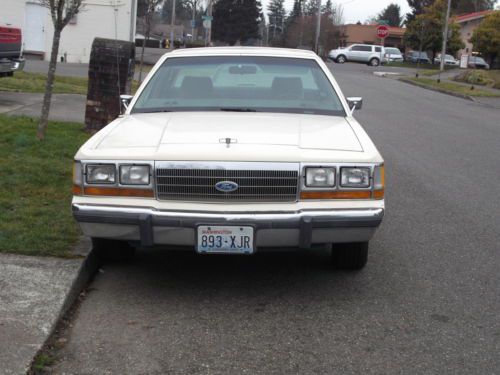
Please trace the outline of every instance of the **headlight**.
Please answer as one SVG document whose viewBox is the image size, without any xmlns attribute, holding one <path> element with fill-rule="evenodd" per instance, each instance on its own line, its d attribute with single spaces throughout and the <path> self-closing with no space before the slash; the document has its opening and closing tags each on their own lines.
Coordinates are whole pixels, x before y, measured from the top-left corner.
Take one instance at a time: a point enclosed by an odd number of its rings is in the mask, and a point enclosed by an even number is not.
<svg viewBox="0 0 500 375">
<path fill-rule="evenodd" d="M 308 187 L 335 187 L 335 172 L 334 168 L 306 168 L 306 180 L 305 185 Z"/>
<path fill-rule="evenodd" d="M 120 183 L 124 185 L 149 185 L 150 181 L 150 169 L 149 165 L 121 165 L 120 168 Z"/>
<path fill-rule="evenodd" d="M 367 188 L 370 186 L 370 168 L 341 168 L 341 179 L 340 183 L 342 187 Z"/>
<path fill-rule="evenodd" d="M 86 182 L 90 184 L 114 184 L 116 181 L 116 170 L 115 165 L 105 164 L 107 165 L 86 165 Z"/>
</svg>

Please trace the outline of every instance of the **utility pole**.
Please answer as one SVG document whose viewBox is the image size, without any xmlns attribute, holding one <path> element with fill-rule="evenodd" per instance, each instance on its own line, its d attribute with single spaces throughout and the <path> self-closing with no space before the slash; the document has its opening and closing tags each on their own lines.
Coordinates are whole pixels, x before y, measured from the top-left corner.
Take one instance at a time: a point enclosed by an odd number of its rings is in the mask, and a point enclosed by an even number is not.
<svg viewBox="0 0 500 375">
<path fill-rule="evenodd" d="M 192 27 L 192 41 L 196 40 L 195 39 L 195 29 L 196 11 L 197 1 L 195 0 L 193 0 L 192 19 L 191 25 Z"/>
<path fill-rule="evenodd" d="M 170 49 L 173 50 L 174 48 L 174 41 L 175 33 L 174 35 L 175 19 L 175 14 L 176 4 L 176 0 L 173 0 L 172 9 L 171 21 L 170 30 Z"/>
<path fill-rule="evenodd" d="M 208 46 L 211 46 L 212 30 L 212 23 L 213 19 L 211 17 L 210 20 L 210 24 L 208 30 Z M 212 17 L 212 12 L 213 2 L 212 0 L 208 0 L 209 2 L 207 11 L 208 15 L 208 16 Z"/>
<path fill-rule="evenodd" d="M 304 25 L 304 19 L 303 8 L 303 4 L 302 0 L 299 0 L 300 8 L 300 25 L 299 42 L 299 46 L 302 46 L 303 33 Z"/>
<path fill-rule="evenodd" d="M 316 28 L 315 45 L 314 47 L 316 54 L 319 54 L 319 42 L 321 23 L 321 0 L 318 0 L 317 20 Z"/>
<path fill-rule="evenodd" d="M 416 78 L 419 78 L 420 60 L 422 55 L 423 43 L 423 39 L 424 25 L 425 23 L 422 19 L 420 27 L 420 37 L 419 54 L 417 60 L 416 74 Z"/>
<path fill-rule="evenodd" d="M 443 34 L 443 40 L 441 53 L 440 66 L 438 78 L 437 82 L 439 83 L 440 81 L 441 73 L 444 69 L 445 56 L 447 43 L 448 35 L 449 17 L 450 13 L 451 0 L 448 0 L 447 4 L 447 8 L 446 12 L 444 29 Z"/>
</svg>

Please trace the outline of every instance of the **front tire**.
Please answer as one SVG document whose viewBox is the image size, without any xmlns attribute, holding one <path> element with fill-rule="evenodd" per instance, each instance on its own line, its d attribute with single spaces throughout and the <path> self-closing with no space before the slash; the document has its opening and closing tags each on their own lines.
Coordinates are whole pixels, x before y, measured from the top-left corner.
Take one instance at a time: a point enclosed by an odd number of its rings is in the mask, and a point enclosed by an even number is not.
<svg viewBox="0 0 500 375">
<path fill-rule="evenodd" d="M 342 64 L 346 62 L 346 57 L 342 55 L 341 55 L 337 57 L 336 60 L 337 63 Z"/>
<path fill-rule="evenodd" d="M 127 241 L 112 240 L 108 239 L 96 238 L 92 238 L 93 251 L 101 261 L 105 262 L 126 261 L 130 260 L 134 257 L 135 251 L 135 247 L 129 245 Z"/>
<path fill-rule="evenodd" d="M 332 264 L 335 268 L 339 269 L 350 270 L 361 270 L 366 265 L 368 256 L 368 242 L 360 242 L 356 243 L 347 243 L 333 244 L 331 254 Z"/>
<path fill-rule="evenodd" d="M 375 67 L 379 65 L 380 63 L 379 59 L 375 58 L 373 58 L 369 61 L 369 65 L 372 66 L 374 66 Z"/>
</svg>

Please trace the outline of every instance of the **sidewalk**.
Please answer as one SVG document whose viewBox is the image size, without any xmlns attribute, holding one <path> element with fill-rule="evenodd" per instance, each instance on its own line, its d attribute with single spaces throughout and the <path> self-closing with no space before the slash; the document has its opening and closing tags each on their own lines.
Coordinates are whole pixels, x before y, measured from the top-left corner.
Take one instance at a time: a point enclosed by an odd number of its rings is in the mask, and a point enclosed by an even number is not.
<svg viewBox="0 0 500 375">
<path fill-rule="evenodd" d="M 0 253 L 0 361 L 2 374 L 25 374 L 29 369 L 33 360 L 49 338 L 61 317 L 71 305 L 92 274 L 94 268 L 85 257 L 90 249 L 90 241 L 85 239 L 74 250 L 80 257 L 73 259 L 66 259 L 35 257 Z"/>
<path fill-rule="evenodd" d="M 43 94 L 39 93 L 24 93 L 0 91 L 0 113 L 11 115 L 23 115 L 31 117 L 40 117 L 43 99 Z M 85 113 L 86 97 L 83 95 L 69 94 L 53 94 L 49 118 L 51 120 L 84 123 L 85 117 Z"/>
</svg>

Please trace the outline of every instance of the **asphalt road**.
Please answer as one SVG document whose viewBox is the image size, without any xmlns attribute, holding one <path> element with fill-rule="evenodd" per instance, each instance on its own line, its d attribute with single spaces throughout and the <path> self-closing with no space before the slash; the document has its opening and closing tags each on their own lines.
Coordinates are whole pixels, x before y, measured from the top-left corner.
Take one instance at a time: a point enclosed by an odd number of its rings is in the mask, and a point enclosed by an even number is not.
<svg viewBox="0 0 500 375">
<path fill-rule="evenodd" d="M 390 79 L 374 77 L 368 66 L 333 65 L 334 73 L 346 94 L 364 96 L 364 108 L 355 115 L 364 125 L 386 159 L 387 187 L 387 213 L 382 226 L 372 241 L 368 265 L 363 271 L 356 273 L 333 271 L 328 266 L 328 252 L 271 254 L 258 254 L 253 257 L 200 256 L 159 251 L 139 252 L 135 263 L 107 265 L 96 277 L 70 328 L 64 335 L 69 340 L 59 353 L 53 373 L 211 374 L 498 374 L 500 370 L 500 111 L 465 100 L 422 89 Z"/>
</svg>

